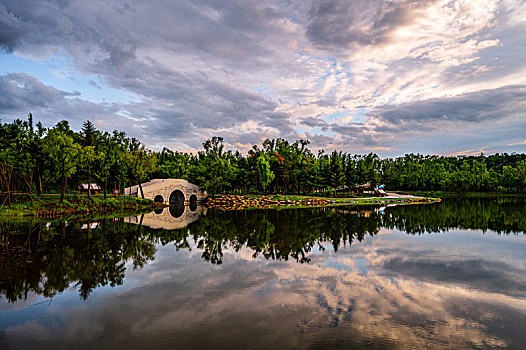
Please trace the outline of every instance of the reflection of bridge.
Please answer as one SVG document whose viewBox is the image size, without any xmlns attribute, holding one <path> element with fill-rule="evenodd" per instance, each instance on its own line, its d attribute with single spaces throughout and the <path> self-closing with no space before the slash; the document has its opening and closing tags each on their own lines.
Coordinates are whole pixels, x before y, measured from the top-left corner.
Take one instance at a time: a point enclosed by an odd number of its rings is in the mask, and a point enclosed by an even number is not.
<svg viewBox="0 0 526 350">
<path fill-rule="evenodd" d="M 161 203 L 170 204 L 183 203 L 187 204 L 200 202 L 207 196 L 206 192 L 201 192 L 199 186 L 192 184 L 185 180 L 181 179 L 154 179 L 146 183 L 141 184 L 142 190 L 144 194 L 144 198 L 150 199 Z M 124 195 L 137 196 L 141 196 L 139 185 L 129 187 L 125 188 Z"/>
<path fill-rule="evenodd" d="M 189 224 L 197 220 L 202 214 L 206 214 L 206 207 L 194 205 L 193 204 L 188 206 L 182 205 L 176 205 L 154 211 L 154 212 L 143 215 L 141 220 L 141 216 L 137 216 L 124 218 L 124 221 L 129 223 L 140 224 L 147 226 L 154 229 L 165 229 L 167 230 L 184 228 Z"/>
</svg>

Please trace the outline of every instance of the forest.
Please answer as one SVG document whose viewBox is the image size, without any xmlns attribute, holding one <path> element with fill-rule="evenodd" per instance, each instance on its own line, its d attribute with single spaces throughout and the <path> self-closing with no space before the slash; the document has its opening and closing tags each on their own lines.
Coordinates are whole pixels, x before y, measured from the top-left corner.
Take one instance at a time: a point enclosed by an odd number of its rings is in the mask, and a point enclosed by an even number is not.
<svg viewBox="0 0 526 350">
<path fill-rule="evenodd" d="M 260 145 L 254 145 L 247 154 L 225 149 L 222 137 L 213 137 L 203 143 L 203 149 L 194 154 L 174 151 L 166 148 L 156 152 L 150 150 L 136 138 L 128 137 L 123 131 L 104 132 L 97 130 L 91 121 L 86 121 L 80 131 L 73 131 L 67 121 L 62 121 L 47 129 L 39 122 L 35 124 L 30 113 L 27 119 L 17 119 L 10 123 L 0 122 L 0 195 L 3 203 L 10 202 L 14 194 L 24 193 L 39 197 L 44 193 L 60 193 L 62 202 L 66 193 L 76 192 L 80 183 L 96 183 L 102 187 L 104 195 L 153 178 L 182 178 L 198 185 L 210 194 L 227 193 L 250 194 L 276 193 L 287 194 L 304 194 L 323 193 L 328 195 L 353 191 L 360 185 L 368 184 L 372 187 L 384 184 L 388 190 L 471 192 L 495 192 L 526 193 L 526 154 L 502 154 L 452 157 L 448 156 L 409 154 L 400 157 L 383 159 L 372 153 L 360 155 L 336 151 L 328 153 L 321 150 L 315 153 L 309 147 L 310 141 L 302 139 L 292 142 L 282 139 L 267 139 Z"/>
</svg>

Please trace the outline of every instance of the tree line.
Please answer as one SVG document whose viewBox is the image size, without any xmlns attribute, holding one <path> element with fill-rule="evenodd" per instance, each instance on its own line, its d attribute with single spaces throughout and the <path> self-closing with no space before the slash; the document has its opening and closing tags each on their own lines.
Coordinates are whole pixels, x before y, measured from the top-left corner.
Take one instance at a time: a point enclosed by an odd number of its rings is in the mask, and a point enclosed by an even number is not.
<svg viewBox="0 0 526 350">
<path fill-rule="evenodd" d="M 128 137 L 124 132 L 115 130 L 111 133 L 99 131 L 90 121 L 86 121 L 79 132 L 73 131 L 67 121 L 62 121 L 50 128 L 44 128 L 40 122 L 34 125 L 31 113 L 27 120 L 16 119 L 11 123 L 0 123 L 0 187 L 2 202 L 10 201 L 13 193 L 30 193 L 32 199 L 48 192 L 60 193 L 62 202 L 67 191 L 75 191 L 80 183 L 97 182 L 102 188 L 105 195 L 133 184 L 139 184 L 153 178 L 182 178 L 198 185 L 209 193 L 276 193 L 289 194 L 350 192 L 361 185 L 368 184 L 372 187 L 383 184 L 390 190 L 436 190 L 462 192 L 469 191 L 526 192 L 526 154 L 503 154 L 457 157 L 408 154 L 402 157 L 381 159 L 378 155 L 372 153 L 360 155 L 334 151 L 330 153 L 310 151 L 308 139 L 292 142 L 282 139 L 267 139 L 260 145 L 255 145 L 244 155 L 238 151 L 226 150 L 221 137 L 215 137 L 203 143 L 203 150 L 193 153 L 178 152 L 165 148 L 158 152 L 151 151 L 137 139 Z"/>
<path fill-rule="evenodd" d="M 96 182 L 103 188 L 105 198 L 108 192 L 121 189 L 130 184 L 144 182 L 155 171 L 157 162 L 156 154 L 149 150 L 137 139 L 127 137 L 125 133 L 116 130 L 111 133 L 98 131 L 90 121 L 85 122 L 80 132 L 73 131 L 67 121 L 61 121 L 51 128 L 44 128 L 40 122 L 34 124 L 31 113 L 27 120 L 16 119 L 11 123 L 0 123 L 0 190 L 3 203 L 11 201 L 12 193 L 31 193 L 31 200 L 40 197 L 43 193 L 54 192 L 60 193 L 60 201 L 63 202 L 66 191 L 76 190 L 80 183 L 89 183 Z"/>
</svg>

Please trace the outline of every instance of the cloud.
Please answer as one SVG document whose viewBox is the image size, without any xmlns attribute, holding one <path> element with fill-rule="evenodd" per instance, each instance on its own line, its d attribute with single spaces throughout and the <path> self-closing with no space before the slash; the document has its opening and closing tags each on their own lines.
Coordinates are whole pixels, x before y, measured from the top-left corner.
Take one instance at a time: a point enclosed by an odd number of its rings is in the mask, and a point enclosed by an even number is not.
<svg viewBox="0 0 526 350">
<path fill-rule="evenodd" d="M 91 120 L 98 124 L 102 123 L 108 125 L 107 129 L 111 130 L 126 124 L 118 111 L 123 107 L 116 104 L 97 104 L 82 99 L 80 92 L 66 92 L 44 84 L 34 77 L 23 73 L 11 73 L 4 75 L 0 75 L 0 114 L 5 122 L 10 119 L 23 118 L 29 113 L 33 113 L 37 120 L 43 120 L 46 126 L 51 126 L 62 120 L 68 120 L 73 127 L 79 129 L 84 121 Z M 127 131 L 132 131 L 131 127 L 123 127 Z"/>
<path fill-rule="evenodd" d="M 82 87 L 69 91 L 39 71 L 24 73 L 56 91 L 45 98 L 35 98 L 35 117 L 50 125 L 59 115 L 77 109 L 80 115 L 68 117 L 81 119 L 95 112 L 99 127 L 125 129 L 148 144 L 157 146 L 177 144 L 190 149 L 200 147 L 201 142 L 214 135 L 224 136 L 228 145 L 245 149 L 267 137 L 283 137 L 291 140 L 316 134 L 311 147 L 330 146 L 359 152 L 374 149 L 400 153 L 403 145 L 398 137 L 402 128 L 433 132 L 444 126 L 462 128 L 464 124 L 505 118 L 512 125 L 512 115 L 516 116 L 515 127 L 520 123 L 515 107 L 505 103 L 506 94 L 516 106 L 526 84 L 523 60 L 526 22 L 520 15 L 526 8 L 514 1 L 483 0 L 479 2 L 459 1 L 314 0 L 306 2 L 210 0 L 157 1 L 154 5 L 135 0 L 119 2 L 67 0 L 4 0 L 0 5 L 0 49 L 7 55 L 46 66 L 53 75 L 81 79 L 103 99 L 108 87 L 131 98 L 110 104 L 90 102 Z M 9 114 L 26 115 L 31 103 L 24 93 L 4 82 L 2 118 Z M 464 144 L 461 149 L 478 148 L 476 144 Z M 429 145 L 419 141 L 418 147 Z"/>
<path fill-rule="evenodd" d="M 517 116 L 522 114 L 526 105 L 526 86 L 522 85 L 520 86 L 505 86 L 497 89 L 485 90 L 467 93 L 451 97 L 436 98 L 397 105 L 387 105 L 381 106 L 372 112 L 377 117 L 384 121 L 402 128 L 407 124 L 412 123 L 420 123 L 439 120 L 451 122 L 461 121 L 464 122 L 484 122 L 488 120 L 494 121 L 512 116 Z"/>
<path fill-rule="evenodd" d="M 418 19 L 411 17 L 411 11 L 416 8 L 426 7 L 431 1 L 416 2 L 406 1 L 400 1 L 396 2 L 380 0 L 371 1 L 365 0 L 354 0 L 350 1 L 338 0 L 315 0 L 309 12 L 310 22 L 307 28 L 307 37 L 317 45 L 327 48 L 341 47 L 350 48 L 357 45 L 362 46 L 381 44 L 389 40 L 389 34 L 401 26 Z"/>
<path fill-rule="evenodd" d="M 320 118 L 312 117 L 306 117 L 300 120 L 300 124 L 311 127 L 316 127 L 318 126 L 323 128 L 327 128 L 328 124 L 327 123 L 324 119 Z"/>
<path fill-rule="evenodd" d="M 517 145 L 526 145 L 526 138 L 524 141 L 515 143 L 511 143 L 509 144 L 510 146 Z"/>
<path fill-rule="evenodd" d="M 7 112 L 19 109 L 20 107 L 28 109 L 42 107 L 48 107 L 55 104 L 59 101 L 64 101 L 66 97 L 79 96 L 79 92 L 70 93 L 58 90 L 50 86 L 44 85 L 36 78 L 23 73 L 11 73 L 0 77 L 0 111 Z"/>
<path fill-rule="evenodd" d="M 17 30 L 16 25 L 18 20 L 13 13 L 9 13 L 3 4 L 0 4 L 0 48 L 8 52 L 12 52 L 15 46 L 19 43 L 19 39 L 21 34 L 19 30 Z"/>
<path fill-rule="evenodd" d="M 263 129 L 270 128 L 289 136 L 292 132 L 288 114 L 278 111 L 278 104 L 249 90 L 246 82 L 239 83 L 237 70 L 258 70 L 269 66 L 273 48 L 268 46 L 262 36 L 275 37 L 277 41 L 283 41 L 282 30 L 290 30 L 291 24 L 271 7 L 254 2 L 233 3 L 229 5 L 212 1 L 196 4 L 187 1 L 175 2 L 168 1 L 152 7 L 139 2 L 130 2 L 124 7 L 101 2 L 87 3 L 79 1 L 63 2 L 39 2 L 38 6 L 32 1 L 6 1 L 4 6 L 13 16 L 8 31 L 21 40 L 10 40 L 10 48 L 25 55 L 33 55 L 33 51 L 51 52 L 60 48 L 72 56 L 77 67 L 84 72 L 101 76 L 105 83 L 120 90 L 133 93 L 139 99 L 130 104 L 114 106 L 135 121 L 135 129 L 144 131 L 147 143 L 159 138 L 168 143 L 182 139 L 196 147 L 204 140 L 220 130 L 238 128 L 248 121 L 254 121 Z M 18 110 L 23 112 L 27 105 L 18 104 Z M 49 100 L 49 107 L 57 101 Z"/>
</svg>

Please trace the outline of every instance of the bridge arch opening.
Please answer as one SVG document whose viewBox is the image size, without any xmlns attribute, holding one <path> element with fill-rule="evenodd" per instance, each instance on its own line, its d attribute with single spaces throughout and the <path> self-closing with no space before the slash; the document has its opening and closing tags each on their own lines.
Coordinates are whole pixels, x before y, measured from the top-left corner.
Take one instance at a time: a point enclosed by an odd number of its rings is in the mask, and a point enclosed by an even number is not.
<svg viewBox="0 0 526 350">
<path fill-rule="evenodd" d="M 185 198 L 184 193 L 180 190 L 175 190 L 170 194 L 169 201 L 170 205 L 183 204 L 184 204 L 185 200 Z"/>
<path fill-rule="evenodd" d="M 154 198 L 154 202 L 161 203 L 165 202 L 164 201 L 164 200 L 163 196 L 159 195 L 156 195 Z"/>
</svg>

